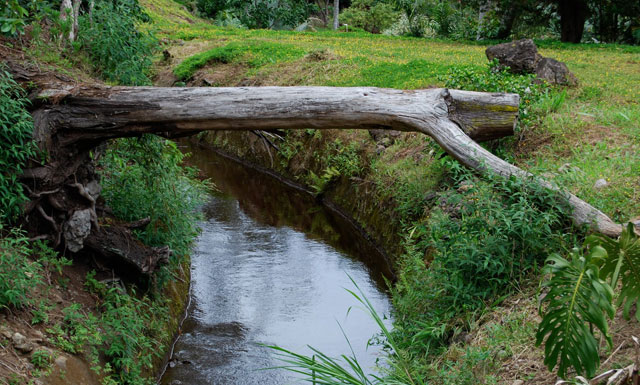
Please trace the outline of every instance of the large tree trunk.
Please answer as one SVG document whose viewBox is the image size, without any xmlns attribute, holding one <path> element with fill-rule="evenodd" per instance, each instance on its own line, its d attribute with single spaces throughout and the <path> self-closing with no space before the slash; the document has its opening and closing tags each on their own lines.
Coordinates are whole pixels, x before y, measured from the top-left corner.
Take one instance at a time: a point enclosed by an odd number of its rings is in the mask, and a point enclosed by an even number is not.
<svg viewBox="0 0 640 385">
<path fill-rule="evenodd" d="M 558 7 L 558 12 L 560 16 L 561 32 L 561 41 L 573 43 L 581 43 L 585 22 L 588 15 L 588 6 L 585 0 L 559 0 Z"/>
<path fill-rule="evenodd" d="M 195 88 L 111 87 L 81 87 L 68 90 L 50 90 L 41 94 L 38 100 L 50 99 L 33 112 L 37 138 L 53 159 L 47 166 L 25 171 L 24 179 L 41 191 L 53 190 L 76 176 L 93 148 L 107 139 L 153 133 L 169 136 L 182 136 L 205 130 L 254 130 L 320 128 L 370 129 L 377 128 L 422 132 L 432 137 L 445 151 L 465 165 L 481 173 L 495 173 L 507 177 L 513 175 L 522 178 L 531 178 L 546 187 L 557 190 L 554 186 L 496 157 L 474 141 L 499 137 L 512 132 L 518 114 L 519 96 L 514 94 L 497 94 L 439 89 L 407 91 L 373 88 L 291 87 Z M 572 216 L 575 225 L 589 225 L 593 230 L 612 236 L 618 235 L 622 228 L 601 212 L 573 195 L 566 194 L 568 201 L 573 209 Z M 68 211 L 62 218 L 68 221 Z"/>
<path fill-rule="evenodd" d="M 334 0 L 333 15 L 333 30 L 337 30 L 339 26 L 339 0 Z"/>
</svg>

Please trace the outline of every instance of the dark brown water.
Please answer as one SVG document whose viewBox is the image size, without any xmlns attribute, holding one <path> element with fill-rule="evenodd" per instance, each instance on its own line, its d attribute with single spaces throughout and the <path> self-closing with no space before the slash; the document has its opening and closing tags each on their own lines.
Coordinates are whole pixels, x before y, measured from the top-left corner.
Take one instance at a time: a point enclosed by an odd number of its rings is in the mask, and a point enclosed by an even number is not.
<svg viewBox="0 0 640 385">
<path fill-rule="evenodd" d="M 278 345 L 297 352 L 309 353 L 308 344 L 332 356 L 349 353 L 349 347 L 342 334 L 338 321 L 347 335 L 361 364 L 371 372 L 380 353 L 379 347 L 366 345 L 379 330 L 367 314 L 360 309 L 347 310 L 358 303 L 344 288 L 353 289 L 349 276 L 355 280 L 380 314 L 389 314 L 390 304 L 381 279 L 386 267 L 374 250 L 349 225 L 317 205 L 313 199 L 259 173 L 202 149 L 188 148 L 194 155 L 190 161 L 214 181 L 219 191 L 204 208 L 206 218 L 192 257 L 192 309 L 185 323 L 169 368 L 162 380 L 162 384 L 250 384 L 273 385 L 300 382 L 284 370 L 261 370 L 280 364 L 269 349 L 259 344 Z"/>
</svg>

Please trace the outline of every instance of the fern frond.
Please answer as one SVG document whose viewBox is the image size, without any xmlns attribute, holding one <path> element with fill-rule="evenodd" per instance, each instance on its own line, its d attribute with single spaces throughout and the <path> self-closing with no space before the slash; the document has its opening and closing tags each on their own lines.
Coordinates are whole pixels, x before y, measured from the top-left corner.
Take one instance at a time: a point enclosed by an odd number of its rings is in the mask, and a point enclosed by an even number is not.
<svg viewBox="0 0 640 385">
<path fill-rule="evenodd" d="M 590 329 L 590 325 L 595 326 L 611 345 L 606 316 L 613 317 L 614 311 L 612 304 L 613 292 L 610 286 L 600 278 L 598 266 L 607 254 L 605 249 L 595 245 L 587 255 L 576 249 L 572 251 L 568 260 L 556 254 L 549 256 L 544 271 L 552 276 L 541 286 L 550 289 L 541 304 L 540 313 L 543 318 L 536 333 L 536 345 L 540 345 L 545 340 L 545 364 L 551 371 L 557 366 L 559 377 L 565 377 L 569 368 L 573 367 L 578 374 L 586 374 L 588 378 L 594 375 L 599 365 L 598 342 Z M 548 303 L 546 313 L 542 312 L 542 303 Z"/>
<path fill-rule="evenodd" d="M 623 312 L 625 317 L 629 318 L 631 308 L 633 304 L 637 304 L 640 299 L 640 238 L 635 233 L 633 224 L 629 223 L 617 241 L 601 235 L 593 235 L 587 238 L 587 243 L 591 246 L 598 245 L 603 247 L 607 251 L 608 255 L 601 267 L 601 278 L 610 280 L 611 287 L 615 288 L 620 279 L 622 283 L 622 289 L 618 301 L 618 305 L 623 305 Z M 640 322 L 640 306 L 636 306 L 636 319 Z"/>
</svg>

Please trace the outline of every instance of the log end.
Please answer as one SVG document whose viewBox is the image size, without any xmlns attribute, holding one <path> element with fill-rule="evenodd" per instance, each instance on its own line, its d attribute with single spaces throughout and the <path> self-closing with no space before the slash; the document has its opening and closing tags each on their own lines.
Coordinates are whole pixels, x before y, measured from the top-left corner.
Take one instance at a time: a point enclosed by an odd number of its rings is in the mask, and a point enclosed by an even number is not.
<svg viewBox="0 0 640 385">
<path fill-rule="evenodd" d="M 445 99 L 449 108 L 449 118 L 460 126 L 466 134 L 478 142 L 491 140 L 513 135 L 519 112 L 519 106 L 520 98 L 518 94 L 489 93 L 457 90 L 448 90 L 448 94 Z"/>
</svg>

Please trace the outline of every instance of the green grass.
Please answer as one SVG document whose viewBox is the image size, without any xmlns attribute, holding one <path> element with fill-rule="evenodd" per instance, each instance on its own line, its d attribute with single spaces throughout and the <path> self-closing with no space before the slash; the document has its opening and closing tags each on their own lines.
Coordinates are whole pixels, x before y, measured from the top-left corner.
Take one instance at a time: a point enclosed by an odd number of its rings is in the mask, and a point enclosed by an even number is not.
<svg viewBox="0 0 640 385">
<path fill-rule="evenodd" d="M 185 45 L 207 42 L 222 46 L 188 59 L 176 68 L 176 75 L 182 79 L 189 77 L 199 68 L 211 62 L 229 60 L 248 63 L 247 78 L 260 80 L 263 85 L 371 86 L 412 89 L 444 85 L 443 77 L 452 69 L 478 70 L 486 66 L 485 44 L 374 35 L 360 32 L 346 33 L 329 31 L 305 32 L 236 29 L 216 27 L 187 13 L 171 0 L 142 0 L 154 23 L 143 28 L 152 28 L 159 37 L 186 40 Z M 555 111 L 544 111 L 523 139 L 509 150 L 517 165 L 540 173 L 556 172 L 561 165 L 569 163 L 580 168 L 584 176 L 556 179 L 566 188 L 618 220 L 626 220 L 640 215 L 640 127 L 640 86 L 640 47 L 600 44 L 578 45 L 538 40 L 541 54 L 564 61 L 580 80 L 579 86 L 568 90 L 563 104 Z M 316 61 L 304 60 L 304 54 L 321 49 L 331 53 L 332 60 Z M 611 185 L 602 191 L 593 191 L 592 186 L 598 178 L 608 179 Z"/>
<path fill-rule="evenodd" d="M 213 63 L 229 63 L 237 61 L 241 61 L 251 67 L 259 67 L 269 64 L 292 60 L 303 56 L 304 51 L 294 46 L 276 44 L 268 42 L 235 42 L 203 52 L 194 55 L 189 57 L 183 61 L 174 69 L 173 73 L 181 80 L 187 80 L 191 78 L 197 70 Z"/>
</svg>

